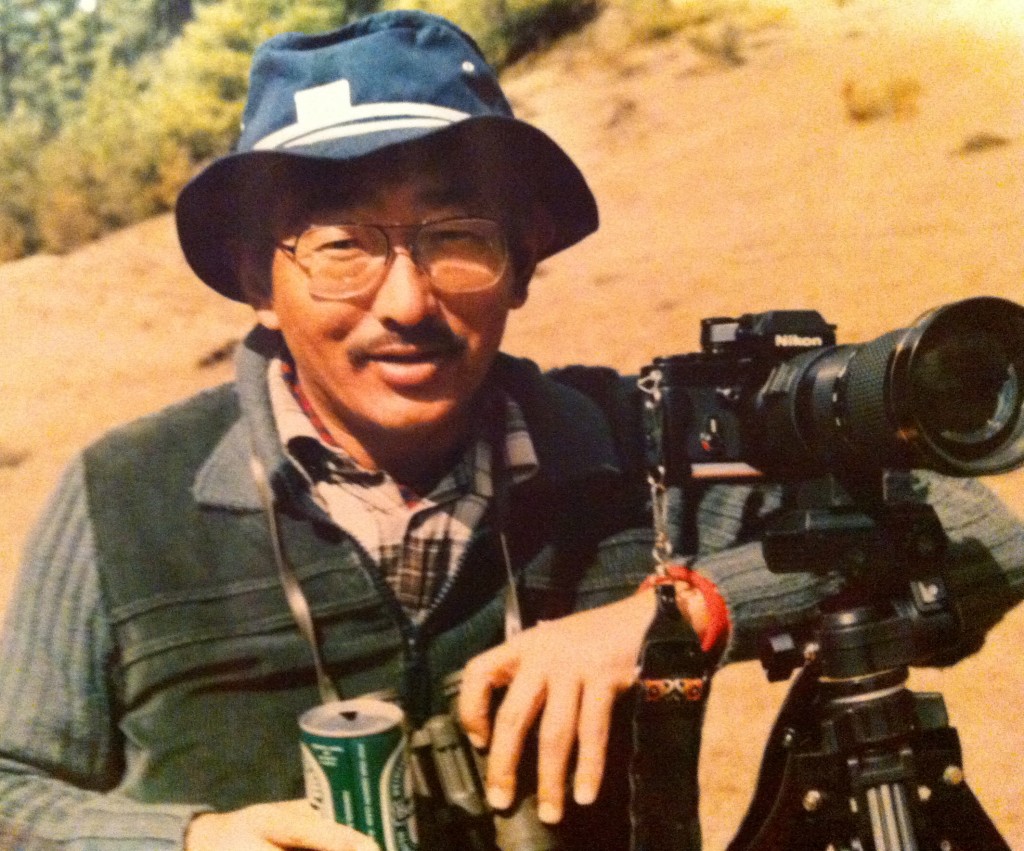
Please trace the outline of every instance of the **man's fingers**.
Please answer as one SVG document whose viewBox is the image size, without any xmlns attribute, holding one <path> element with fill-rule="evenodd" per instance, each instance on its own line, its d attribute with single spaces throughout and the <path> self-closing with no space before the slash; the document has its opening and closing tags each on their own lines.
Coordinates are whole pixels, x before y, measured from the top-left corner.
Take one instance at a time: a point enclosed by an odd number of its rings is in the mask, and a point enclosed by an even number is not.
<svg viewBox="0 0 1024 851">
<path fill-rule="evenodd" d="M 317 814 L 306 801 L 300 800 L 259 804 L 224 813 L 207 813 L 196 816 L 190 825 L 185 838 L 185 851 L 270 851 L 301 848 L 313 851 L 380 851 L 378 845 L 370 838 L 346 826 L 335 823 Z"/>
<path fill-rule="evenodd" d="M 505 643 L 474 658 L 464 667 L 459 687 L 458 710 L 460 723 L 471 743 L 478 748 L 485 748 L 490 740 L 492 697 L 495 689 L 505 686 L 513 679 L 518 663 L 518 655 Z"/>
<path fill-rule="evenodd" d="M 495 718 L 494 731 L 488 754 L 486 787 L 488 801 L 493 808 L 501 810 L 510 807 L 515 797 L 517 768 L 523 749 L 524 741 L 547 697 L 544 678 L 521 673 L 510 686 L 499 708 Z"/>
<path fill-rule="evenodd" d="M 594 683 L 585 688 L 580 707 L 578 729 L 578 748 L 573 788 L 573 799 L 580 805 L 591 805 L 596 799 L 604 772 L 613 706 L 620 690 L 615 682 Z"/>
<path fill-rule="evenodd" d="M 577 738 L 577 723 L 582 686 L 577 679 L 567 677 L 548 683 L 548 693 L 538 732 L 538 817 L 546 823 L 556 823 L 562 819 L 569 759 Z"/>
</svg>

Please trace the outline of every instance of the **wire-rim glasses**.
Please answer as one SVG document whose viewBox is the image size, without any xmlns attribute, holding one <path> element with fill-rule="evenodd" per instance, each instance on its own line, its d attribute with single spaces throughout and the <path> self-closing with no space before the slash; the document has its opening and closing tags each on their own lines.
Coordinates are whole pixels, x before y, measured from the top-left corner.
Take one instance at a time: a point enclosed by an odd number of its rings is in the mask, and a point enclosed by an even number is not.
<svg viewBox="0 0 1024 851">
<path fill-rule="evenodd" d="M 278 247 L 289 253 L 308 276 L 310 295 L 327 300 L 347 300 L 369 293 L 382 284 L 395 252 L 391 233 L 404 233 L 403 243 L 416 266 L 427 276 L 435 289 L 445 294 L 461 294 L 485 290 L 495 285 L 505 273 L 510 258 L 503 225 L 491 218 L 453 217 L 412 225 L 386 225 L 359 223 L 323 225 L 312 225 L 304 230 L 292 244 L 280 243 Z"/>
</svg>

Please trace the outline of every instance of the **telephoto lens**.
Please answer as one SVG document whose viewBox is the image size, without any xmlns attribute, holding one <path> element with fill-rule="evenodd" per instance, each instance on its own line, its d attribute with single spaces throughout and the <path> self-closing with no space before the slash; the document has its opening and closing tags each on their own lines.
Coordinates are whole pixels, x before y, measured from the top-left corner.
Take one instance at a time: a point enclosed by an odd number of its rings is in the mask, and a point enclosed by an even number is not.
<svg viewBox="0 0 1024 851">
<path fill-rule="evenodd" d="M 792 377 L 787 381 L 786 418 L 779 418 L 779 399 L 762 392 L 757 405 L 763 413 L 773 408 L 772 424 L 788 420 L 789 430 L 773 431 L 765 450 L 771 456 L 794 452 L 813 456 L 831 468 L 920 467 L 955 476 L 979 476 L 1008 472 L 1024 462 L 1024 307 L 996 297 L 977 297 L 933 309 L 908 327 L 888 333 L 869 343 L 822 348 L 801 354 L 779 367 Z M 779 387 L 777 379 L 765 386 Z"/>
</svg>

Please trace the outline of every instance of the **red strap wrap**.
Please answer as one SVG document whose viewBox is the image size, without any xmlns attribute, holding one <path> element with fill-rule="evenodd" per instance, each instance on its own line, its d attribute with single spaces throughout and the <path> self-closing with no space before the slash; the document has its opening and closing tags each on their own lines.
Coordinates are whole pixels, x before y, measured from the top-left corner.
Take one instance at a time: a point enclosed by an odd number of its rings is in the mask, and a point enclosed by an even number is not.
<svg viewBox="0 0 1024 851">
<path fill-rule="evenodd" d="M 704 652 L 710 652 L 726 639 L 731 627 L 727 605 L 716 586 L 710 579 L 682 564 L 670 564 L 665 566 L 665 574 L 651 574 L 642 583 L 639 589 L 644 590 L 665 584 L 684 583 L 700 592 L 705 602 L 708 619 L 707 626 L 701 638 L 701 645 Z"/>
</svg>

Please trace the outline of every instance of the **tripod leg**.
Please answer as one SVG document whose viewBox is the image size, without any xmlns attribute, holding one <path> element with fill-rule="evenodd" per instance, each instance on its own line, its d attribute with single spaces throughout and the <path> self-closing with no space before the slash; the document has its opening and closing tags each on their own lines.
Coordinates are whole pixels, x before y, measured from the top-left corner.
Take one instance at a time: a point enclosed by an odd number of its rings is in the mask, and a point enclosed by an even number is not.
<svg viewBox="0 0 1024 851">
<path fill-rule="evenodd" d="M 1010 847 L 1001 835 L 973 793 L 964 782 L 957 789 L 947 795 L 936 795 L 925 805 L 936 836 L 940 838 L 938 847 L 946 851 L 1010 851 Z"/>
<path fill-rule="evenodd" d="M 796 770 L 792 759 L 794 740 L 808 724 L 807 714 L 814 701 L 818 686 L 815 673 L 806 667 L 799 672 L 784 701 L 769 737 L 762 759 L 754 795 L 736 835 L 726 851 L 771 851 L 783 848 L 794 851 L 824 847 L 809 839 L 801 841 L 796 838 L 797 826 L 804 812 L 798 796 L 790 791 L 795 781 Z"/>
<path fill-rule="evenodd" d="M 901 689 L 870 693 L 852 718 L 848 711 L 862 701 L 831 700 L 823 704 L 814 693 L 818 685 L 804 672 L 791 691 L 768 744 L 754 799 L 728 851 L 934 851 L 1011 851 L 962 778 L 962 758 L 957 733 L 949 726 L 940 695 L 914 695 Z M 823 710 L 843 708 L 838 715 Z M 901 731 L 907 734 L 890 738 L 890 734 Z"/>
<path fill-rule="evenodd" d="M 914 831 L 906 788 L 902 783 L 881 785 L 867 790 L 866 797 L 868 805 L 868 812 L 875 851 L 920 851 Z"/>
</svg>

